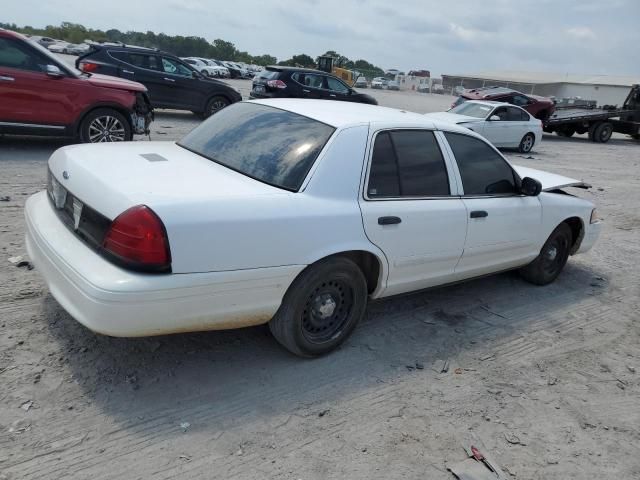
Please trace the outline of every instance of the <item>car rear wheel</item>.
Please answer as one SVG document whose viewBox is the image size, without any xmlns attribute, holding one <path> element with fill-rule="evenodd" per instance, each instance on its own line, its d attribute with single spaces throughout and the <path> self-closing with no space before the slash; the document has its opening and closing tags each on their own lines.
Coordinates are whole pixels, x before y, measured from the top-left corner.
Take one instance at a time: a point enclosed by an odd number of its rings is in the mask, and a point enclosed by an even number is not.
<svg viewBox="0 0 640 480">
<path fill-rule="evenodd" d="M 365 278 L 358 266 L 349 259 L 338 257 L 333 257 L 314 264 L 301 273 L 288 290 L 278 311 L 269 324 L 270 330 L 278 342 L 291 352 L 301 357 L 312 357 L 325 354 L 336 348 L 348 338 L 365 313 L 367 301 L 367 286 Z"/>
<path fill-rule="evenodd" d="M 204 117 L 206 118 L 216 113 L 224 108 L 230 104 L 229 100 L 224 97 L 220 96 L 214 96 L 208 102 L 204 113 Z"/>
<path fill-rule="evenodd" d="M 532 133 L 528 133 L 523 136 L 519 145 L 518 150 L 522 153 L 529 153 L 532 149 L 535 143 L 535 137 Z"/>
<path fill-rule="evenodd" d="M 538 285 L 546 285 L 554 281 L 565 266 L 568 259 L 572 243 L 572 232 L 570 227 L 566 223 L 562 223 L 555 229 L 545 243 L 536 259 L 526 266 L 520 269 L 520 275 L 528 282 Z"/>
<path fill-rule="evenodd" d="M 98 143 L 109 142 L 130 141 L 133 137 L 131 126 L 126 118 L 119 112 L 113 109 L 107 108 L 100 108 L 89 113 L 82 121 L 79 132 L 80 136 L 80 140 L 84 143 Z"/>
</svg>

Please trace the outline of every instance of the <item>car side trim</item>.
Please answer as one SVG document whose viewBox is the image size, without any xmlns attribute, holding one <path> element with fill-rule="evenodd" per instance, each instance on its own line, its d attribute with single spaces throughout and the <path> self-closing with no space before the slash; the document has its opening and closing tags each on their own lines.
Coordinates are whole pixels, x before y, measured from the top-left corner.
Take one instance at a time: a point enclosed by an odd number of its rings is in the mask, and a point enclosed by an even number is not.
<svg viewBox="0 0 640 480">
<path fill-rule="evenodd" d="M 36 124 L 25 123 L 11 122 L 0 122 L 0 126 L 18 127 L 23 128 L 39 128 L 50 129 L 63 130 L 67 127 L 58 125 Z"/>
</svg>

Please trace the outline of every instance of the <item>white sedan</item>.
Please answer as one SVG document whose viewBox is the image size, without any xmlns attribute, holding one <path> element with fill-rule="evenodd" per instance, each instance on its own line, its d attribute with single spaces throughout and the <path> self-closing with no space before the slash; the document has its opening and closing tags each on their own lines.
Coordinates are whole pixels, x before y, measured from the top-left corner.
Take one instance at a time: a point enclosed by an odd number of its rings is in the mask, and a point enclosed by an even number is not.
<svg viewBox="0 0 640 480">
<path fill-rule="evenodd" d="M 425 114 L 431 118 L 457 124 L 479 133 L 497 147 L 502 148 L 516 148 L 523 153 L 527 153 L 531 151 L 535 143 L 541 141 L 543 130 L 542 122 L 532 116 L 522 108 L 507 103 L 487 101 L 467 101 L 445 112 Z"/>
<path fill-rule="evenodd" d="M 77 320 L 94 331 L 115 336 L 142 336 L 212 329 L 225 329 L 268 323 L 278 342 L 301 357 L 325 354 L 345 340 L 364 315 L 367 301 L 517 268 L 525 279 L 541 286 L 556 279 L 570 255 L 590 250 L 601 228 L 592 203 L 560 190 L 567 187 L 588 187 L 578 180 L 511 165 L 488 141 L 468 129 L 412 113 L 375 106 L 317 100 L 280 99 L 235 103 L 198 126 L 179 142 L 140 142 L 67 146 L 56 151 L 49 160 L 48 189 L 30 197 L 25 205 L 27 251 L 59 303 Z"/>
</svg>

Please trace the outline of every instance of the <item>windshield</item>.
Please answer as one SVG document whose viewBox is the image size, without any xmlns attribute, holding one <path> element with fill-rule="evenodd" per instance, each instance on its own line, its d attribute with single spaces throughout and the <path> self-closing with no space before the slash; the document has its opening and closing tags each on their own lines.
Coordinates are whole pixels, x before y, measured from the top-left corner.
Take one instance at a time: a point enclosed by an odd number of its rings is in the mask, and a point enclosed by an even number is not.
<svg viewBox="0 0 640 480">
<path fill-rule="evenodd" d="M 493 108 L 492 106 L 477 103 L 465 102 L 449 110 L 450 113 L 479 118 L 486 118 Z"/>
<path fill-rule="evenodd" d="M 281 188 L 293 191 L 298 191 L 308 172 L 326 143 L 335 130 L 333 127 L 297 114 L 268 106 L 250 103 L 237 103 L 218 112 L 183 138 L 178 145 L 204 157 L 262 182 Z"/>
<path fill-rule="evenodd" d="M 31 46 L 35 48 L 41 54 L 47 57 L 51 65 L 59 66 L 63 71 L 73 75 L 77 77 L 81 76 L 83 72 L 78 71 L 71 65 L 66 64 L 63 62 L 59 61 L 59 59 L 48 50 L 37 42 L 32 40 L 31 41 L 27 40 Z"/>
</svg>

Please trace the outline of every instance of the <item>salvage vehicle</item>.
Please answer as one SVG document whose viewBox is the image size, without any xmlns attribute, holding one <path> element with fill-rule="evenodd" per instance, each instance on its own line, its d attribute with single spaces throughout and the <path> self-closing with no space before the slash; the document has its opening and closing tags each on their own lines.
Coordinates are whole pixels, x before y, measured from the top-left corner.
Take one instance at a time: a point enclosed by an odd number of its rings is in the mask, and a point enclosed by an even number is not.
<svg viewBox="0 0 640 480">
<path fill-rule="evenodd" d="M 209 65 L 210 64 L 203 59 L 192 57 L 181 57 L 181 60 L 190 65 L 199 72 L 208 77 L 215 77 L 222 76 L 219 73 L 219 69 L 220 67 Z"/>
<path fill-rule="evenodd" d="M 446 112 L 433 113 L 425 114 L 428 117 L 444 121 L 448 121 L 467 128 L 480 134 L 488 140 L 495 146 L 501 148 L 516 148 L 523 153 L 529 153 L 535 144 L 542 140 L 543 126 L 541 120 L 536 119 L 523 109 L 506 103 L 482 101 L 467 101 Z"/>
<path fill-rule="evenodd" d="M 371 84 L 371 88 L 374 89 L 381 89 L 385 88 L 388 84 L 389 80 L 383 77 L 376 77 L 372 80 Z"/>
<path fill-rule="evenodd" d="M 81 73 L 61 62 L 45 48 L 17 33 L 0 28 L 0 133 L 11 134 L 75 137 L 85 143 L 130 141 L 134 134 L 148 134 L 153 114 L 145 86 L 139 83 L 105 75 Z"/>
<path fill-rule="evenodd" d="M 362 76 L 361 76 L 357 78 L 354 84 L 354 87 L 359 88 L 367 88 L 368 86 L 367 80 L 366 77 Z"/>
<path fill-rule="evenodd" d="M 134 142 L 127 144 L 63 147 L 49 158 L 48 189 L 29 197 L 25 207 L 27 252 L 59 304 L 88 329 L 112 336 L 144 336 L 268 324 L 276 339 L 292 353 L 308 357 L 328 353 L 343 342 L 362 319 L 369 299 L 377 299 L 518 268 L 523 278 L 539 286 L 555 281 L 571 255 L 591 249 L 602 227 L 592 203 L 564 191 L 570 187 L 589 187 L 582 182 L 546 172 L 511 165 L 491 144 L 472 130 L 413 113 L 375 106 L 314 100 L 282 99 L 236 103 L 202 123 L 178 142 Z"/>
<path fill-rule="evenodd" d="M 536 118 L 545 121 L 552 115 L 555 110 L 555 102 L 550 98 L 532 95 L 526 95 L 515 90 L 503 87 L 484 87 L 460 91 L 458 99 L 450 106 L 453 108 L 469 100 L 480 100 L 504 102 L 518 106 L 524 109 Z"/>
<path fill-rule="evenodd" d="M 633 139 L 640 139 L 640 85 L 636 84 L 631 89 L 621 108 L 616 106 L 596 108 L 588 104 L 582 107 L 572 105 L 565 108 L 558 108 L 554 114 L 544 123 L 544 131 L 548 133 L 556 132 L 558 136 L 571 137 L 576 133 L 581 134 L 588 133 L 588 137 L 591 141 L 599 143 L 607 143 L 614 132 L 630 135 Z"/>
<path fill-rule="evenodd" d="M 165 108 L 191 111 L 206 118 L 231 104 L 241 100 L 241 95 L 237 89 L 221 81 L 207 77 L 174 55 L 154 49 L 118 44 L 92 44 L 92 50 L 79 57 L 75 64 L 79 70 L 89 73 L 102 73 L 140 82 L 148 88 L 149 97 L 154 108 Z"/>
<path fill-rule="evenodd" d="M 280 66 L 269 66 L 254 77 L 250 97 L 252 99 L 277 98 L 300 98 L 334 100 L 377 105 L 377 100 L 371 96 L 353 89 L 337 77 L 314 69 Z"/>
</svg>

